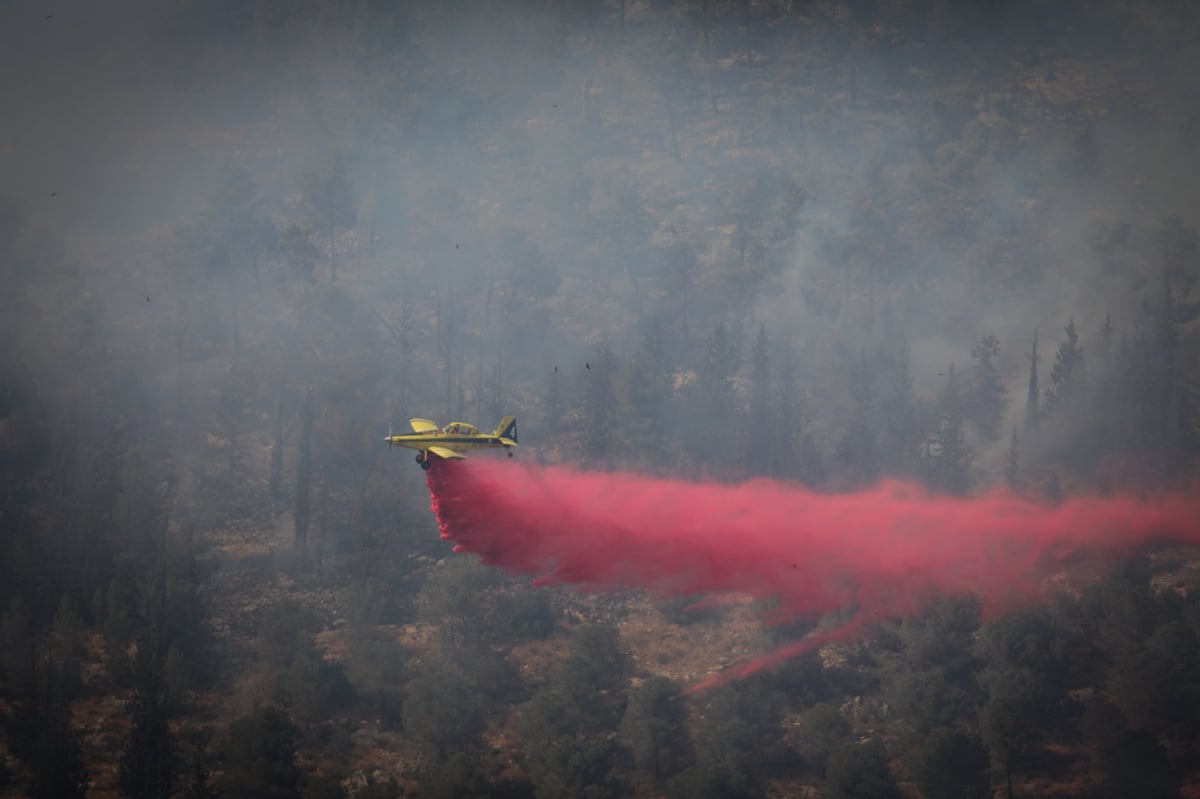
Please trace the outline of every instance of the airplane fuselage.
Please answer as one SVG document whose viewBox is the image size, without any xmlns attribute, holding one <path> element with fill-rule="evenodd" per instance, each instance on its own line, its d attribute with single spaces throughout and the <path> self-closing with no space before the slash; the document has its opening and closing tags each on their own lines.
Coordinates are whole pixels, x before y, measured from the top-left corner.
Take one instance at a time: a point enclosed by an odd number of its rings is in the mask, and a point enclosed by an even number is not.
<svg viewBox="0 0 1200 799">
<path fill-rule="evenodd" d="M 510 416 L 504 418 L 492 434 L 481 432 L 472 424 L 461 422 L 453 422 L 439 429 L 431 420 L 417 418 L 410 420 L 415 432 L 388 436 L 385 440 L 391 445 L 417 450 L 416 461 L 425 469 L 430 468 L 431 456 L 435 455 L 443 459 L 461 459 L 465 457 L 464 452 L 481 449 L 505 448 L 512 457 L 511 449 L 517 446 L 516 422 L 515 417 Z"/>
<path fill-rule="evenodd" d="M 390 438 L 391 444 L 417 450 L 427 450 L 432 446 L 444 447 L 456 452 L 464 452 L 478 449 L 497 448 L 501 447 L 510 448 L 516 445 L 509 443 L 505 443 L 500 437 L 491 435 L 467 435 L 445 434 L 440 432 L 433 434 L 407 434 L 395 435 Z"/>
</svg>

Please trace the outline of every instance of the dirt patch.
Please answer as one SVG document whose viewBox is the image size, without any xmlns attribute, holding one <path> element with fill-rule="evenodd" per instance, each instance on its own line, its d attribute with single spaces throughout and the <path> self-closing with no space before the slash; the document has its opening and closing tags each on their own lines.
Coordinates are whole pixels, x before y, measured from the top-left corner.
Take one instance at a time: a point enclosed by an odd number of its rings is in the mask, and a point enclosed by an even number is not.
<svg viewBox="0 0 1200 799">
<path fill-rule="evenodd" d="M 666 677 L 686 685 L 705 679 L 742 660 L 751 658 L 767 650 L 760 622 L 751 601 L 738 599 L 725 604 L 720 618 L 711 618 L 684 625 L 674 624 L 648 600 L 632 607 L 628 616 L 619 626 L 623 644 L 630 653 L 637 671 Z"/>
</svg>

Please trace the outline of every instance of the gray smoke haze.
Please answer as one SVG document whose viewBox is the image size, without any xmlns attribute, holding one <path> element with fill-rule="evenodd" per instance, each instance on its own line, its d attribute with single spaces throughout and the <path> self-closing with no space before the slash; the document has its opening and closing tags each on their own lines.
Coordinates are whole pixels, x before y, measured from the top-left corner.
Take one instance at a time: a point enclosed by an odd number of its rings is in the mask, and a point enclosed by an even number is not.
<svg viewBox="0 0 1200 799">
<path fill-rule="evenodd" d="M 25 219 L 25 246 L 61 252 L 63 308 L 77 308 L 84 293 L 92 318 L 61 323 L 130 356 L 129 378 L 178 395 L 227 379 L 213 361 L 235 322 L 258 339 L 239 368 L 267 383 L 303 348 L 315 381 L 389 398 L 356 406 L 359 435 L 392 419 L 462 413 L 487 427 L 496 406 L 540 403 L 558 365 L 564 392 L 574 392 L 602 340 L 625 362 L 643 357 L 647 326 L 662 325 L 682 380 L 702 357 L 697 343 L 724 319 L 740 330 L 743 368 L 758 324 L 791 347 L 812 414 L 837 420 L 839 360 L 865 350 L 906 351 L 917 395 L 934 397 L 951 362 L 964 369 L 981 334 L 997 336 L 1011 422 L 1021 417 L 1032 330 L 1041 330 L 1043 376 L 1066 322 L 1073 317 L 1088 348 L 1109 313 L 1122 329 L 1155 286 L 1154 236 L 1165 217 L 1198 226 L 1196 11 L 1184 4 L 981 4 L 977 14 L 953 13 L 943 4 L 897 3 L 894 16 L 862 13 L 859 3 L 757 4 L 743 5 L 715 3 L 667 11 L 652 3 L 332 3 L 128 2 L 9 2 L 0 11 L 0 80 L 6 107 L 0 150 L 6 200 Z M 301 256 L 266 254 L 227 288 L 197 267 L 183 240 L 235 167 L 251 177 L 260 207 L 281 233 L 305 221 L 305 176 L 340 168 L 353 184 L 354 219 L 336 232 L 339 279 L 301 304 L 269 278 Z M 460 354 L 423 354 L 402 369 L 394 334 L 407 325 L 422 354 L 439 343 Z M 329 283 L 328 242 L 314 231 L 312 267 L 318 283 Z M 29 329 L 18 338 L 23 361 L 53 351 Z M 298 332 L 320 302 L 333 328 Z M 750 251 L 737 243 L 748 205 L 755 209 Z M 500 383 L 500 402 L 485 399 L 483 385 Z M 375 357 L 373 373 L 345 365 Z M 342 293 L 356 304 L 339 312 Z"/>
</svg>

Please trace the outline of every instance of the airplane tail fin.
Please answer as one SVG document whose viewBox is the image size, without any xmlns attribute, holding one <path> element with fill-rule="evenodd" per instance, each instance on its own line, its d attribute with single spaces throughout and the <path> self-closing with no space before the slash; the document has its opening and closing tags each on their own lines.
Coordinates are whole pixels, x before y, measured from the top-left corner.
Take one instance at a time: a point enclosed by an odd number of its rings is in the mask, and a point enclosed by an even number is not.
<svg viewBox="0 0 1200 799">
<path fill-rule="evenodd" d="M 513 416 L 506 416 L 501 421 L 493 434 L 499 438 L 511 440 L 512 444 L 517 444 L 517 437 L 516 418 Z"/>
</svg>

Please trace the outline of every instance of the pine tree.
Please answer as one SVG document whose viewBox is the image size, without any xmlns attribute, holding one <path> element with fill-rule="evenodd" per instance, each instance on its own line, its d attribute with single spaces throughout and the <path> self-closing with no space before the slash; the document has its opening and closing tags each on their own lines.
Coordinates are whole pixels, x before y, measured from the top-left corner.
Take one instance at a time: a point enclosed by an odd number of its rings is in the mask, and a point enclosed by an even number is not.
<svg viewBox="0 0 1200 799">
<path fill-rule="evenodd" d="M 875 480 L 880 470 L 879 446 L 875 406 L 876 393 L 866 355 L 861 353 L 852 361 L 847 377 L 853 406 L 847 428 L 842 434 L 837 445 L 837 457 L 856 485 L 867 485 Z"/>
<path fill-rule="evenodd" d="M 1038 375 L 1038 332 L 1036 328 L 1035 330 L 1030 358 L 1029 384 L 1025 414 L 1025 431 L 1027 435 L 1036 435 L 1039 430 L 1039 398 Z"/>
<path fill-rule="evenodd" d="M 121 795 L 130 799 L 167 799 L 171 794 L 177 768 L 175 747 L 168 725 L 168 711 L 165 692 L 163 660 L 158 651 L 157 635 L 151 632 L 140 640 L 134 666 L 135 688 L 127 709 L 132 722 L 129 738 L 119 766 L 118 781 Z"/>
<path fill-rule="evenodd" d="M 636 767 L 647 774 L 657 784 L 661 784 L 686 766 L 691 756 L 691 742 L 687 724 L 687 708 L 679 701 L 679 686 L 664 677 L 653 677 L 632 691 L 619 729 L 620 740 L 631 752 Z"/>
<path fill-rule="evenodd" d="M 1083 353 L 1072 317 L 1064 330 L 1066 338 L 1059 345 L 1051 375 L 1051 385 L 1046 390 L 1045 395 L 1047 411 L 1052 413 L 1064 409 L 1077 409 L 1084 396 L 1086 379 Z"/>
<path fill-rule="evenodd" d="M 974 734 L 947 727 L 936 729 L 922 741 L 917 752 L 915 772 L 916 781 L 926 799 L 983 799 L 992 795 L 988 777 L 988 753 L 981 740 Z"/>
<path fill-rule="evenodd" d="M 862 743 L 848 741 L 831 753 L 827 769 L 824 795 L 833 799 L 858 799 L 863 796 L 875 799 L 900 799 L 903 795 L 890 772 L 887 755 L 883 742 L 877 737 Z"/>
<path fill-rule="evenodd" d="M 784 349 L 773 391 L 772 403 L 776 409 L 775 422 L 778 426 L 772 442 L 772 473 L 777 476 L 788 476 L 799 477 L 814 486 L 823 476 L 823 468 L 815 448 L 804 432 L 804 420 L 802 391 L 796 374 L 793 349 L 789 346 Z"/>
<path fill-rule="evenodd" d="M 62 700 L 51 697 L 47 701 L 31 768 L 30 799 L 82 799 L 86 795 L 89 779 L 84 763 L 80 737 L 70 725 L 69 708 Z"/>
<path fill-rule="evenodd" d="M 706 408 L 712 417 L 710 421 L 728 426 L 729 418 L 732 414 L 734 403 L 734 389 L 731 381 L 738 368 L 740 358 L 736 341 L 731 334 L 725 322 L 717 322 L 712 335 L 705 340 L 705 354 L 698 378 Z"/>
<path fill-rule="evenodd" d="M 1125 382 L 1130 385 L 1130 415 L 1136 441 L 1146 453 L 1156 456 L 1162 469 L 1176 471 L 1185 465 L 1185 459 L 1200 454 L 1200 394 L 1195 387 L 1194 374 L 1188 374 L 1188 367 L 1196 361 L 1196 344 L 1183 334 L 1182 326 L 1193 322 L 1200 314 L 1200 305 L 1186 299 L 1192 284 L 1168 268 L 1163 268 L 1157 301 L 1146 299 L 1135 323 L 1124 368 Z"/>
<path fill-rule="evenodd" d="M 275 799 L 299 799 L 301 792 L 302 774 L 296 762 L 296 747 L 298 731 L 286 713 L 274 706 L 268 706 L 251 715 L 237 719 L 230 726 L 224 773 L 222 780 L 222 795 L 236 799 L 254 799 L 258 797 L 271 797 Z"/>
<path fill-rule="evenodd" d="M 406 736 L 420 744 L 434 763 L 442 763 L 450 753 L 476 743 L 485 723 L 484 709 L 485 697 L 477 685 L 465 675 L 451 667 L 428 660 L 424 669 L 410 684 L 403 702 L 402 713 L 403 725 Z"/>
<path fill-rule="evenodd" d="M 1008 393 L 1002 381 L 999 370 L 995 362 L 999 355 L 999 342 L 993 335 L 983 335 L 972 349 L 974 364 L 968 388 L 965 409 L 968 420 L 972 422 L 986 440 L 995 440 L 998 436 L 1003 413 L 1008 401 Z"/>
<path fill-rule="evenodd" d="M 1006 452 L 1004 458 L 1006 483 L 1011 487 L 1015 487 L 1019 472 L 1019 460 L 1018 435 L 1016 426 L 1014 425 L 1012 431 L 1010 446 Z"/>
<path fill-rule="evenodd" d="M 931 438 L 925 445 L 925 463 L 928 481 L 933 487 L 955 494 L 965 494 L 973 482 L 970 473 L 974 455 L 972 448 L 967 444 L 963 428 L 963 403 L 958 379 L 953 362 L 947 370 L 947 383 L 940 400 L 936 427 Z"/>
</svg>

